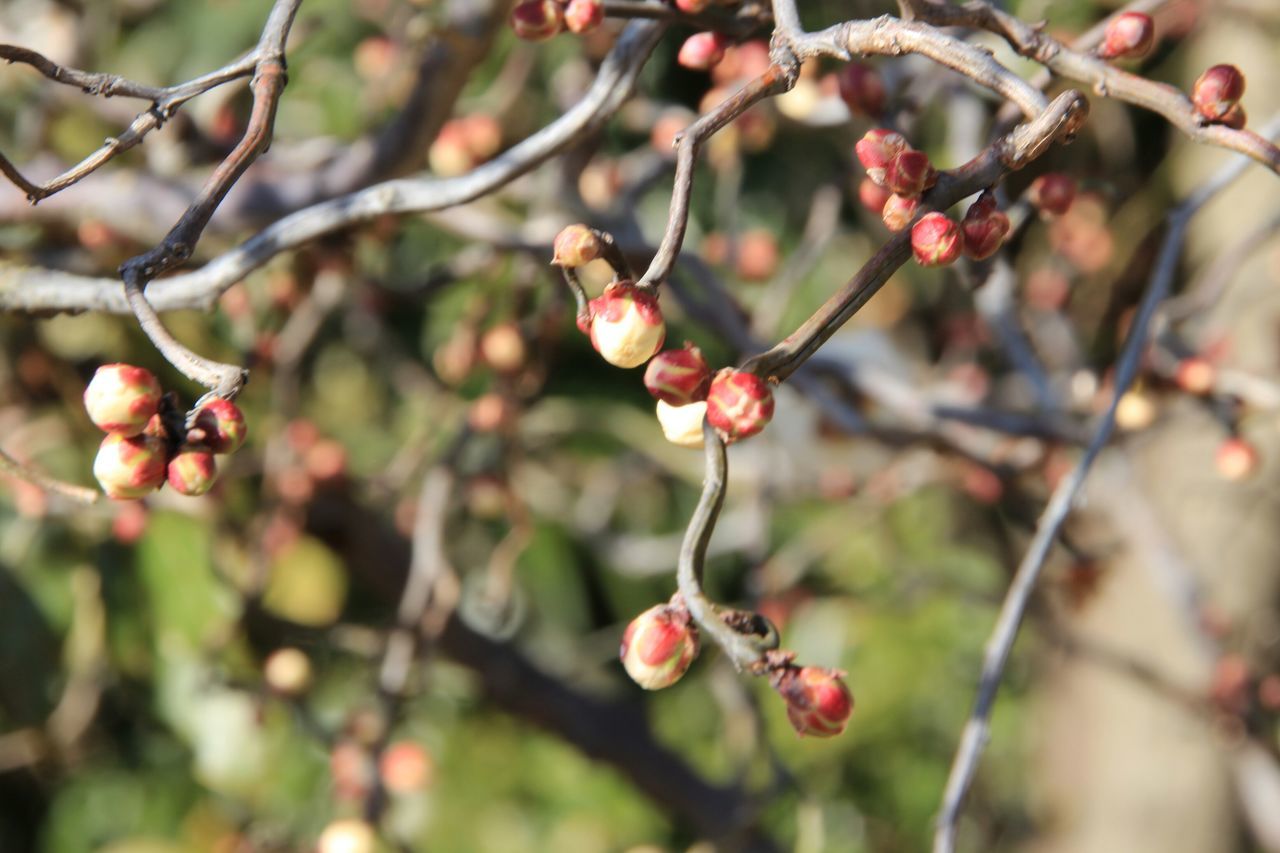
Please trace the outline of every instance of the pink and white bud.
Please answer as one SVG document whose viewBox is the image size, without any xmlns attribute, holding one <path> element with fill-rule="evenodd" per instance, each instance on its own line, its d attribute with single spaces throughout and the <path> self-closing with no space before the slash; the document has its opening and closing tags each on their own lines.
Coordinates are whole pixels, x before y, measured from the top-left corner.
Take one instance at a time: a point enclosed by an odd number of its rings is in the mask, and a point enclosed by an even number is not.
<svg viewBox="0 0 1280 853">
<path fill-rule="evenodd" d="M 552 0 L 523 0 L 513 8 L 509 20 L 510 26 L 519 38 L 532 41 L 541 41 L 549 39 L 559 33 L 563 25 L 563 13 L 560 4 Z"/>
<path fill-rule="evenodd" d="M 988 191 L 982 194 L 970 207 L 961 222 L 962 240 L 962 251 L 966 256 L 975 260 L 983 260 L 994 254 L 1002 244 L 1011 227 L 1007 214 L 997 209 L 995 195 Z"/>
<path fill-rule="evenodd" d="M 421 790 L 430 784 L 435 769 L 431 757 L 423 747 L 413 741 L 398 741 L 387 746 L 379 760 L 379 774 L 386 790 L 394 794 L 409 794 Z"/>
<path fill-rule="evenodd" d="M 707 404 L 705 400 L 678 406 L 674 406 L 660 399 L 656 408 L 656 415 L 665 437 L 668 441 L 678 446 L 689 448 L 700 448 L 704 445 L 703 424 L 707 411 Z"/>
<path fill-rule="evenodd" d="M 885 186 L 885 171 L 891 160 L 903 151 L 909 150 L 910 146 L 901 134 L 885 128 L 876 128 L 868 131 L 855 145 L 855 153 L 871 180 L 880 185 Z"/>
<path fill-rule="evenodd" d="M 330 823 L 322 832 L 317 842 L 317 853 L 375 853 L 377 846 L 377 836 L 372 826 L 363 820 L 353 819 L 345 819 Z"/>
<path fill-rule="evenodd" d="M 766 380 L 754 374 L 727 368 L 718 373 L 712 382 L 707 399 L 707 419 L 720 433 L 726 442 L 730 443 L 753 436 L 763 430 L 774 414 L 774 399 L 770 385 Z"/>
<path fill-rule="evenodd" d="M 571 33 L 580 34 L 596 29 L 605 19 L 605 12 L 602 0 L 569 0 L 564 12 L 564 24 Z"/>
<path fill-rule="evenodd" d="M 1030 203 L 1044 213 L 1050 215 L 1059 216 L 1066 213 L 1075 199 L 1076 187 L 1075 181 L 1069 176 L 1059 173 L 1046 173 L 1036 178 L 1027 190 Z"/>
<path fill-rule="evenodd" d="M 962 240 L 960 228 L 953 220 L 941 213 L 930 212 L 916 222 L 911 231 L 912 250 L 916 261 L 923 266 L 937 266 L 950 264 L 959 257 Z"/>
<path fill-rule="evenodd" d="M 682 12 L 689 14 L 697 14 L 706 10 L 711 4 L 711 0 L 675 0 L 675 6 Z"/>
<path fill-rule="evenodd" d="M 1202 356 L 1190 356 L 1180 361 L 1175 372 L 1175 383 L 1188 393 L 1199 395 L 1209 394 L 1213 389 L 1216 379 L 1216 371 L 1212 363 Z"/>
<path fill-rule="evenodd" d="M 772 675 L 773 686 L 786 703 L 788 720 L 800 736 L 832 737 L 843 732 L 853 711 L 854 699 L 843 679 L 844 673 L 838 670 L 810 666 L 800 667 L 788 666 Z"/>
<path fill-rule="evenodd" d="M 1105 59 L 1128 58 L 1141 57 L 1149 52 L 1154 42 L 1154 22 L 1149 15 L 1138 12 L 1124 12 L 1112 18 L 1105 28 L 1103 43 L 1098 51 L 1098 57 Z"/>
<path fill-rule="evenodd" d="M 876 69 L 867 63 L 850 62 L 838 73 L 837 78 L 840 95 L 852 113 L 873 118 L 880 116 L 884 110 L 886 99 L 886 91 L 881 77 Z"/>
<path fill-rule="evenodd" d="M 202 406 L 195 419 L 195 428 L 203 432 L 201 443 L 215 454 L 228 454 L 237 450 L 243 443 L 247 434 L 247 428 L 242 412 L 234 403 L 223 398 L 215 398 Z"/>
<path fill-rule="evenodd" d="M 180 494 L 188 496 L 198 496 L 207 493 L 212 487 L 217 478 L 218 473 L 213 453 L 200 448 L 184 448 L 178 452 L 167 465 L 167 477 L 169 485 Z"/>
<path fill-rule="evenodd" d="M 917 196 L 937 181 L 937 174 L 926 153 L 914 150 L 904 150 L 893 157 L 885 167 L 884 182 L 886 187 L 901 196 Z"/>
<path fill-rule="evenodd" d="M 599 235 L 585 224 L 573 224 L 562 229 L 553 241 L 553 257 L 551 264 L 571 268 L 580 267 L 600 257 L 604 249 L 604 244 Z"/>
<path fill-rule="evenodd" d="M 166 448 L 163 441 L 148 435 L 128 436 L 118 433 L 111 433 L 104 438 L 94 462 L 93 473 L 107 496 L 114 499 L 134 499 L 142 497 L 160 487 L 164 483 L 166 472 Z"/>
<path fill-rule="evenodd" d="M 731 42 L 727 36 L 717 32 L 701 32 L 687 38 L 679 50 L 676 61 L 682 66 L 693 70 L 706 71 L 720 62 Z"/>
<path fill-rule="evenodd" d="M 162 393 L 158 380 L 151 372 L 143 368 L 125 364 L 108 364 L 98 368 L 84 393 L 84 404 L 92 422 L 106 432 L 132 436 L 142 432 L 153 415 L 157 413 Z"/>
<path fill-rule="evenodd" d="M 698 653 L 699 639 L 697 628 L 685 607 L 666 604 L 652 607 L 633 619 L 623 634 L 620 651 L 620 658 L 629 676 L 644 689 L 655 690 L 671 686 L 683 676 Z"/>
<path fill-rule="evenodd" d="M 1247 479 L 1255 473 L 1259 465 L 1259 456 L 1255 447 L 1240 437 L 1231 437 L 1221 443 L 1215 454 L 1215 466 L 1220 476 L 1231 482 L 1239 482 Z"/>
<path fill-rule="evenodd" d="M 1241 98 L 1245 89 L 1245 77 L 1235 66 L 1228 64 L 1220 64 L 1207 69 L 1195 82 L 1192 93 L 1192 100 L 1197 111 L 1208 121 L 1220 121 L 1227 117 L 1231 109 Z"/>
<path fill-rule="evenodd" d="M 593 346 L 609 363 L 622 368 L 633 368 L 643 364 L 659 351 L 665 338 L 665 324 L 657 297 L 651 290 L 640 288 L 631 281 L 623 280 L 609 284 L 602 295 L 589 303 L 589 334 Z"/>
<path fill-rule="evenodd" d="M 882 215 L 886 204 L 894 193 L 867 177 L 860 182 L 858 189 L 859 201 L 865 209 L 878 216 Z"/>
<path fill-rule="evenodd" d="M 650 394 L 657 399 L 677 407 L 706 399 L 712 377 L 711 369 L 697 346 L 687 343 L 683 349 L 664 351 L 653 357 L 646 368 L 644 383 Z"/>
<path fill-rule="evenodd" d="M 881 214 L 882 220 L 888 229 L 896 233 L 904 230 L 911 224 L 918 212 L 920 204 L 918 196 L 906 197 L 896 194 L 891 194 L 882 209 Z"/>
</svg>

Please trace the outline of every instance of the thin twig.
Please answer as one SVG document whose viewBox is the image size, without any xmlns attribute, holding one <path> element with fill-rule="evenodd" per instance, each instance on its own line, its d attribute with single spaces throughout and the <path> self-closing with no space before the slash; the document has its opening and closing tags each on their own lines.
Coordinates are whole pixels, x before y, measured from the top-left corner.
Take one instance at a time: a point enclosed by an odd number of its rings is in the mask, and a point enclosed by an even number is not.
<svg viewBox="0 0 1280 853">
<path fill-rule="evenodd" d="M 59 480 L 25 465 L 0 448 L 0 473 L 18 478 L 32 484 L 45 491 L 59 495 L 79 504 L 90 505 L 100 501 L 101 495 L 98 491 Z"/>
<path fill-rule="evenodd" d="M 989 735 L 990 716 L 1007 661 L 1046 558 L 1072 508 L 1091 466 L 1108 442 L 1114 428 L 1117 404 L 1137 375 L 1148 339 L 1148 328 L 1155 313 L 1171 287 L 1185 234 L 1192 218 L 1204 205 L 1248 167 L 1249 160 L 1236 159 L 1167 215 L 1168 226 L 1146 292 L 1136 314 L 1115 369 L 1114 388 L 1110 404 L 1097 425 L 1093 438 L 1071 472 L 1059 483 L 1038 522 L 1036 532 L 1013 578 L 987 645 L 974 708 L 962 734 L 943 797 L 934 839 L 934 853 L 950 853 L 954 850 L 957 821 Z"/>
</svg>

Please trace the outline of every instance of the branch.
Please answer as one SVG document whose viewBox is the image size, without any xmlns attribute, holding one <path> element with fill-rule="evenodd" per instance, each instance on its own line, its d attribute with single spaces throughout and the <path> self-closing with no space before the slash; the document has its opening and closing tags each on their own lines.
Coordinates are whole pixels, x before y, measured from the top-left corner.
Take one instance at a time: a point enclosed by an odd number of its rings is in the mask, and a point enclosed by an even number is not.
<svg viewBox="0 0 1280 853">
<path fill-rule="evenodd" d="M 1114 429 L 1117 404 L 1137 375 L 1148 338 L 1148 326 L 1171 286 L 1189 222 L 1204 205 L 1245 170 L 1249 162 L 1237 159 L 1171 212 L 1167 218 L 1168 227 L 1145 294 L 1137 312 L 1116 365 L 1112 399 L 1082 457 L 1054 491 L 1011 584 L 987 645 L 975 705 L 960 739 L 945 791 L 934 840 L 934 853 L 951 853 L 954 849 L 957 822 L 988 737 L 991 712 L 1012 647 L 1048 553 L 1067 518 L 1088 473 Z"/>
<path fill-rule="evenodd" d="M 912 3 L 918 19 L 939 26 L 968 26 L 987 30 L 1003 37 L 1018 54 L 1040 63 L 1060 77 L 1089 85 L 1099 95 L 1127 102 L 1159 114 L 1178 130 L 1194 141 L 1238 151 L 1280 175 L 1280 149 L 1264 136 L 1248 129 L 1234 130 L 1224 125 L 1205 123 L 1185 94 L 1175 87 L 1132 74 L 1088 53 L 1073 49 L 983 0 L 975 0 L 959 7 L 929 0 Z"/>
<path fill-rule="evenodd" d="M 18 478 L 32 484 L 45 491 L 62 496 L 78 504 L 89 505 L 96 503 L 102 496 L 98 491 L 59 480 L 25 465 L 0 448 L 0 473 Z"/>
<path fill-rule="evenodd" d="M 75 166 L 43 184 L 33 182 L 23 176 L 13 163 L 0 152 L 0 172 L 21 189 L 34 204 L 78 182 L 123 152 L 141 143 L 148 133 L 158 128 L 188 100 L 221 85 L 252 74 L 258 63 L 258 51 L 253 52 L 213 72 L 177 86 L 157 88 L 136 83 L 115 75 L 87 72 L 62 66 L 31 50 L 7 44 L 0 44 L 0 60 L 28 64 L 53 81 L 79 87 L 88 94 L 106 97 L 120 96 L 150 100 L 153 106 L 138 115 L 121 135 L 107 139 L 103 146 Z"/>
<path fill-rule="evenodd" d="M 153 282 L 147 289 L 147 299 L 158 312 L 186 308 L 209 308 L 221 293 L 280 253 L 337 230 L 387 214 L 421 213 L 448 208 L 474 200 L 526 173 L 607 122 L 630 96 L 636 79 L 665 28 L 661 23 L 635 22 L 628 25 L 601 66 L 595 81 L 585 96 L 557 120 L 489 162 L 464 175 L 447 179 L 432 178 L 396 179 L 305 208 L 274 223 L 244 243 L 196 271 Z M 53 312 L 97 310 L 115 313 L 130 313 L 130 306 L 117 281 L 0 263 L 0 311 Z"/>
</svg>

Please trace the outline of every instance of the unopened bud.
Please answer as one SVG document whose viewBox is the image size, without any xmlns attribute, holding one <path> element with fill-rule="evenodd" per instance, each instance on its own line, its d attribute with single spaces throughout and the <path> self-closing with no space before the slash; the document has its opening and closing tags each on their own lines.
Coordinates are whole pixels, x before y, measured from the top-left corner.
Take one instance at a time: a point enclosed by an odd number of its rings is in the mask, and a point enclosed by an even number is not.
<svg viewBox="0 0 1280 853">
<path fill-rule="evenodd" d="M 597 28 L 604 21 L 605 12 L 602 0 L 569 0 L 564 12 L 564 22 L 567 29 L 576 34 L 581 34 Z"/>
<path fill-rule="evenodd" d="M 84 393 L 84 404 L 92 422 L 106 432 L 132 436 L 142 432 L 153 415 L 157 413 L 162 391 L 156 377 L 147 369 L 125 364 L 108 364 L 98 368 Z"/>
<path fill-rule="evenodd" d="M 1216 377 L 1216 372 L 1212 362 L 1201 356 L 1191 356 L 1180 361 L 1175 372 L 1175 380 L 1178 386 L 1189 393 L 1199 395 L 1209 394 L 1213 389 Z"/>
<path fill-rule="evenodd" d="M 852 113 L 873 118 L 878 117 L 884 110 L 886 94 L 882 78 L 874 67 L 864 63 L 850 62 L 838 73 L 837 78 L 840 95 Z"/>
<path fill-rule="evenodd" d="M 1155 422 L 1158 412 L 1156 404 L 1150 394 L 1140 390 L 1129 390 L 1123 394 L 1116 405 L 1115 418 L 1116 425 L 1122 430 L 1130 432 L 1140 431 L 1148 428 Z"/>
<path fill-rule="evenodd" d="M 665 437 L 670 442 L 678 446 L 690 448 L 700 448 L 704 445 L 703 426 L 708 407 L 706 401 L 701 401 L 679 406 L 674 406 L 660 399 L 656 408 L 656 415 Z"/>
<path fill-rule="evenodd" d="M 773 686 L 786 703 L 788 720 L 800 736 L 832 737 L 843 732 L 853 711 L 854 699 L 843 679 L 844 673 L 838 670 L 810 666 L 800 667 L 788 666 L 772 675 Z"/>
<path fill-rule="evenodd" d="M 953 220 L 941 213 L 930 212 L 916 222 L 911 231 L 912 250 L 916 261 L 922 266 L 937 266 L 950 264 L 959 257 L 962 242 L 960 228 Z"/>
<path fill-rule="evenodd" d="M 717 32 L 700 32 L 687 38 L 679 50 L 676 61 L 682 66 L 694 70 L 707 71 L 723 59 L 725 51 L 731 42 L 725 35 Z"/>
<path fill-rule="evenodd" d="M 994 254 L 1000 247 L 1011 226 L 1006 214 L 997 209 L 994 195 L 987 190 L 970 207 L 961 223 L 963 254 L 975 260 L 983 260 Z"/>
<path fill-rule="evenodd" d="M 912 223 L 919 209 L 919 197 L 906 197 L 895 194 L 891 194 L 882 208 L 881 215 L 882 220 L 888 229 L 896 233 L 906 229 Z"/>
<path fill-rule="evenodd" d="M 1219 121 L 1225 119 L 1233 106 L 1239 101 L 1245 89 L 1245 77 L 1234 65 L 1220 64 L 1207 69 L 1196 81 L 1193 87 L 1192 100 L 1198 112 L 1208 121 Z"/>
<path fill-rule="evenodd" d="M 423 747 L 411 741 L 400 741 L 391 744 L 383 751 L 379 761 L 379 773 L 384 787 L 393 794 L 406 794 L 421 790 L 430 783 L 434 768 L 430 756 Z"/>
<path fill-rule="evenodd" d="M 1125 12 L 1113 17 L 1107 24 L 1102 45 L 1098 51 L 1098 56 L 1103 59 L 1132 58 L 1140 57 L 1149 52 L 1154 42 L 1154 23 L 1149 15 L 1138 12 Z"/>
<path fill-rule="evenodd" d="M 263 668 L 263 674 L 266 684 L 274 691 L 284 696 L 298 696 L 310 687 L 312 672 L 310 661 L 306 654 L 299 649 L 292 647 L 283 647 L 274 651 L 266 658 Z"/>
<path fill-rule="evenodd" d="M 375 853 L 377 841 L 375 831 L 369 823 L 355 818 L 331 822 L 323 831 L 317 843 L 317 853 Z"/>
<path fill-rule="evenodd" d="M 1239 482 L 1247 479 L 1255 473 L 1259 464 L 1259 456 L 1252 444 L 1239 437 L 1231 437 L 1222 442 L 1215 455 L 1215 466 L 1220 476 L 1231 482 Z"/>
<path fill-rule="evenodd" d="M 727 368 L 718 373 L 712 382 L 707 399 L 707 419 L 720 433 L 726 442 L 731 443 L 757 434 L 768 424 L 774 414 L 774 398 L 768 382 L 755 374 Z"/>
<path fill-rule="evenodd" d="M 656 295 L 651 290 L 640 288 L 631 281 L 623 280 L 609 284 L 602 295 L 590 301 L 588 325 L 591 342 L 597 351 L 610 363 L 618 367 L 631 368 L 643 364 L 660 350 L 665 337 L 665 325 Z"/>
<path fill-rule="evenodd" d="M 552 264 L 564 267 L 574 268 L 582 266 L 600 257 L 605 246 L 599 235 L 586 225 L 575 224 L 567 226 L 559 232 L 553 243 L 553 255 Z"/>
<path fill-rule="evenodd" d="M 886 205 L 893 193 L 866 176 L 860 183 L 858 189 L 858 198 L 863 207 L 877 216 L 881 216 Z"/>
<path fill-rule="evenodd" d="M 1028 198 L 1033 205 L 1046 214 L 1055 215 L 1065 214 L 1074 200 L 1076 193 L 1075 181 L 1068 176 L 1060 173 L 1047 173 L 1036 178 L 1028 188 Z"/>
<path fill-rule="evenodd" d="M 675 0 L 676 7 L 682 12 L 689 14 L 697 14 L 706 10 L 711 3 L 711 0 Z"/>
<path fill-rule="evenodd" d="M 884 128 L 876 128 L 868 131 L 855 145 L 855 154 L 870 178 L 877 184 L 885 185 L 885 171 L 891 160 L 900 153 L 911 147 L 900 133 Z"/>
<path fill-rule="evenodd" d="M 670 604 L 654 606 L 633 619 L 624 632 L 620 650 L 620 658 L 629 676 L 644 689 L 653 690 L 665 688 L 677 682 L 686 672 L 699 650 L 698 630 L 686 608 Z"/>
<path fill-rule="evenodd" d="M 540 41 L 549 39 L 561 31 L 563 20 L 562 7 L 554 0 L 522 0 L 512 10 L 509 21 L 514 32 L 520 38 L 532 41 Z"/>
<path fill-rule="evenodd" d="M 195 419 L 195 427 L 204 431 L 203 444 L 215 454 L 227 454 L 235 452 L 244 443 L 247 433 L 247 429 L 243 415 L 239 408 L 231 401 L 223 398 L 215 398 L 202 406 Z"/>
<path fill-rule="evenodd" d="M 673 406 L 680 406 L 706 399 L 712 376 L 711 370 L 700 350 L 691 344 L 686 344 L 684 349 L 664 351 L 653 357 L 647 366 L 644 378 L 645 386 L 652 396 Z"/>
<path fill-rule="evenodd" d="M 884 180 L 885 186 L 896 194 L 904 196 L 917 196 L 937 181 L 937 174 L 926 153 L 914 150 L 904 150 L 892 158 L 886 166 Z"/>
<path fill-rule="evenodd" d="M 170 486 L 180 494 L 188 496 L 198 496 L 207 493 L 212 487 L 217 478 L 217 470 L 213 454 L 203 449 L 187 448 L 177 453 L 167 466 L 167 479 Z"/>
<path fill-rule="evenodd" d="M 107 496 L 114 499 L 133 499 L 142 497 L 158 488 L 165 481 L 166 465 L 166 448 L 163 441 L 148 435 L 128 436 L 112 432 L 103 441 L 93 464 L 93 473 Z"/>
</svg>

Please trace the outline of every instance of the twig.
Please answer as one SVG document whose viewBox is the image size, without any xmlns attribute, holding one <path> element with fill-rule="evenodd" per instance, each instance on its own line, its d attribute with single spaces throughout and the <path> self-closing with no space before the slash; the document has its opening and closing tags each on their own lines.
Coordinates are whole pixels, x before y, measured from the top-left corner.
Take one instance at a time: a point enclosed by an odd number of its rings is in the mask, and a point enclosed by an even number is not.
<svg viewBox="0 0 1280 853">
<path fill-rule="evenodd" d="M 934 853 L 952 853 L 958 819 L 988 737 L 990 716 L 1010 653 L 1046 558 L 1077 497 L 1091 466 L 1107 443 L 1114 428 L 1117 404 L 1136 377 L 1147 342 L 1149 323 L 1171 287 L 1185 234 L 1192 218 L 1212 197 L 1234 180 L 1249 166 L 1248 160 L 1236 159 L 1167 215 L 1168 228 L 1147 288 L 1116 365 L 1112 399 L 1081 459 L 1056 488 L 1038 522 L 1036 532 L 1014 576 L 987 644 L 974 708 L 962 734 L 943 797 L 933 844 Z"/>
<path fill-rule="evenodd" d="M 45 491 L 59 495 L 79 504 L 90 505 L 99 501 L 102 495 L 95 490 L 62 481 L 30 468 L 0 449 L 0 473 L 18 478 L 32 484 Z"/>
<path fill-rule="evenodd" d="M 28 64 L 53 81 L 79 87 L 88 94 L 106 97 L 119 96 L 151 100 L 152 106 L 138 115 L 122 134 L 106 140 L 102 147 L 62 174 L 42 184 L 30 181 L 0 152 L 0 172 L 21 189 L 34 204 L 78 182 L 123 152 L 141 143 L 147 134 L 158 128 L 188 100 L 221 85 L 252 74 L 258 62 L 257 50 L 220 69 L 180 85 L 158 88 L 136 83 L 116 75 L 88 72 L 62 66 L 33 51 L 13 45 L 0 44 L 0 60 Z"/>
<path fill-rule="evenodd" d="M 308 207 L 281 219 L 236 248 L 226 252 L 197 271 L 155 281 L 147 287 L 147 299 L 158 311 L 209 307 L 221 293 L 278 254 L 345 227 L 391 213 L 419 213 L 449 208 L 478 198 L 528 172 L 610 119 L 629 97 L 641 69 L 666 28 L 662 23 L 633 22 L 622 32 L 586 95 L 559 119 L 487 163 L 460 177 L 400 179 L 388 181 Z M 0 311 L 102 311 L 130 314 L 131 308 L 116 280 L 85 277 L 42 269 L 0 265 Z"/>
</svg>

